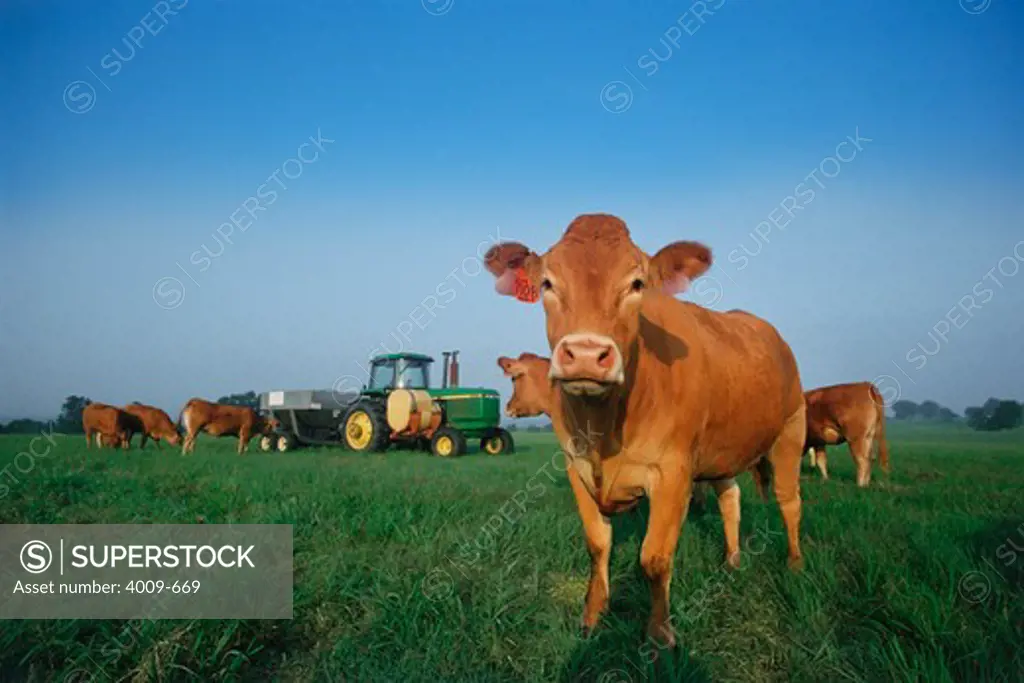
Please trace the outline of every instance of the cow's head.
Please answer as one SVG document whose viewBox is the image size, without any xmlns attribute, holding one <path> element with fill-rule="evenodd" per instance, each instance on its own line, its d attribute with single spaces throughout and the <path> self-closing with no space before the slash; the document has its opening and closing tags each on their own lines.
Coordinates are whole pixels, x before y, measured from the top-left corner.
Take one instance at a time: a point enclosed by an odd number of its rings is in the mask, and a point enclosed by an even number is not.
<svg viewBox="0 0 1024 683">
<path fill-rule="evenodd" d="M 280 425 L 280 421 L 270 415 L 261 415 L 257 414 L 254 430 L 256 433 L 265 436 L 271 436 Z"/>
<path fill-rule="evenodd" d="M 569 226 L 560 240 L 541 256 L 520 243 L 502 243 L 491 248 L 485 256 L 486 267 L 497 279 L 497 292 L 528 302 L 542 301 L 546 315 L 547 334 L 552 352 L 550 375 L 567 393 L 575 395 L 604 395 L 614 386 L 623 384 L 630 354 L 639 333 L 640 304 L 645 292 L 655 290 L 671 296 L 683 291 L 711 266 L 711 251 L 703 245 L 693 242 L 674 242 L 650 257 L 633 243 L 625 223 L 617 217 L 605 214 L 579 215 Z"/>
<path fill-rule="evenodd" d="M 162 436 L 170 445 L 175 446 L 179 445 L 181 443 L 182 437 L 179 431 L 176 427 L 172 427 Z"/>
<path fill-rule="evenodd" d="M 551 381 L 549 376 L 551 361 L 531 353 L 523 353 L 516 359 L 501 356 L 497 361 L 507 377 L 511 378 L 513 386 L 513 393 L 506 406 L 506 413 L 511 417 L 532 417 L 544 414 L 550 414 Z"/>
</svg>

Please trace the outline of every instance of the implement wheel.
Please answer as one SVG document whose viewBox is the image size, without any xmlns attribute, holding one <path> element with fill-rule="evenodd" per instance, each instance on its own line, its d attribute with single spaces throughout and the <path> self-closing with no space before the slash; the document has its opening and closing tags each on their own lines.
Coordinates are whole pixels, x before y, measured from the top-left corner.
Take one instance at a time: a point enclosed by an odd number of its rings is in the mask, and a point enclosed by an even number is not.
<svg viewBox="0 0 1024 683">
<path fill-rule="evenodd" d="M 492 434 L 481 439 L 480 446 L 481 450 L 486 453 L 492 455 L 498 455 L 506 453 L 510 453 L 514 451 L 514 442 L 511 434 L 507 430 L 499 429 Z"/>
<path fill-rule="evenodd" d="M 342 438 L 346 447 L 357 452 L 381 452 L 386 450 L 390 444 L 390 431 L 383 408 L 371 402 L 361 402 L 352 407 L 347 411 L 342 424 Z"/>
<path fill-rule="evenodd" d="M 466 440 L 463 434 L 457 430 L 449 427 L 444 427 L 436 431 L 431 441 L 431 451 L 435 456 L 447 458 L 453 458 L 463 455 L 467 450 Z"/>
</svg>

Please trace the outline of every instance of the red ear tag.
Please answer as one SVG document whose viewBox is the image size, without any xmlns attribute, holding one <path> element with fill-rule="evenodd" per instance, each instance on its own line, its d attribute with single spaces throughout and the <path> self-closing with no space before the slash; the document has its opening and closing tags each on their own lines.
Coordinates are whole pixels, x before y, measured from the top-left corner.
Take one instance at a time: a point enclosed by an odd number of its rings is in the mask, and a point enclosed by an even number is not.
<svg viewBox="0 0 1024 683">
<path fill-rule="evenodd" d="M 515 298 L 526 303 L 536 303 L 539 299 L 539 294 L 537 288 L 532 285 L 523 267 L 515 270 Z"/>
</svg>

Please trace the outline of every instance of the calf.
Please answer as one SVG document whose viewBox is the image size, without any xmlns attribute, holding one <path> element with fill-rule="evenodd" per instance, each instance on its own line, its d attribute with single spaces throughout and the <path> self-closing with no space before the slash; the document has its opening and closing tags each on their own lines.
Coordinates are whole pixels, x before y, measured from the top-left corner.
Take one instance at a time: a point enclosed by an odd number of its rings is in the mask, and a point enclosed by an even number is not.
<svg viewBox="0 0 1024 683">
<path fill-rule="evenodd" d="M 790 568 L 801 567 L 799 473 L 806 427 L 805 406 L 797 365 L 789 347 L 771 324 L 744 311 L 716 312 L 673 298 L 712 265 L 710 249 L 694 242 L 675 242 L 650 257 L 633 243 L 625 223 L 612 215 L 579 215 L 552 248 L 540 256 L 518 242 L 492 246 L 484 259 L 499 292 L 529 303 L 542 300 L 551 352 L 550 376 L 557 388 L 551 410 L 552 422 L 566 455 L 567 471 L 591 555 L 591 574 L 582 627 L 594 629 L 609 601 L 610 515 L 634 506 L 643 495 L 650 499 L 650 516 L 639 559 L 650 584 L 652 607 L 646 632 L 659 643 L 676 643 L 669 617 L 669 590 L 675 553 L 695 480 L 717 482 L 726 535 L 726 559 L 733 567 L 739 563 L 739 490 L 734 478 L 766 457 L 772 465 L 774 490 L 787 532 Z"/>
<path fill-rule="evenodd" d="M 805 395 L 807 410 L 807 426 L 804 451 L 810 453 L 812 467 L 816 464 L 824 480 L 828 480 L 826 445 L 837 445 L 847 442 L 857 470 L 857 482 L 859 487 L 867 487 L 870 482 L 872 452 L 877 448 L 879 463 L 884 472 L 890 473 L 889 450 L 885 435 L 885 416 L 883 399 L 875 386 L 869 382 L 859 382 L 822 387 L 809 391 Z"/>
<path fill-rule="evenodd" d="M 255 435 L 271 435 L 278 424 L 274 418 L 262 418 L 253 408 L 212 403 L 198 398 L 191 398 L 183 408 L 179 420 L 184 425 L 185 436 L 182 454 L 194 452 L 196 437 L 201 430 L 213 436 L 237 436 L 239 440 L 238 452 L 240 456 L 245 450 L 251 437 Z"/>
<path fill-rule="evenodd" d="M 97 448 L 109 445 L 118 445 L 124 449 L 130 449 L 130 437 L 133 432 L 143 430 L 141 422 L 138 418 L 114 406 L 94 402 L 86 406 L 82 413 L 82 423 L 88 449 L 95 438 Z"/>
<path fill-rule="evenodd" d="M 166 440 L 171 446 L 177 446 L 181 441 L 181 437 L 174 423 L 166 412 L 155 407 L 134 402 L 123 407 L 122 410 L 138 418 L 143 426 L 140 448 L 145 448 L 147 438 L 152 439 L 158 447 L 161 439 Z M 130 440 L 134 434 L 128 436 Z"/>
</svg>

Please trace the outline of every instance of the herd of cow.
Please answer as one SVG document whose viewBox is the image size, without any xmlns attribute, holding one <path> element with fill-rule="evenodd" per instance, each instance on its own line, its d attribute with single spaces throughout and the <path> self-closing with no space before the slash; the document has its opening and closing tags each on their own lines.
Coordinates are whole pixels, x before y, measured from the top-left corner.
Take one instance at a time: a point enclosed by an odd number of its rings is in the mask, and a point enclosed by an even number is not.
<svg viewBox="0 0 1024 683">
<path fill-rule="evenodd" d="M 245 450 L 252 436 L 272 434 L 278 425 L 274 418 L 261 415 L 250 407 L 218 404 L 195 398 L 185 403 L 176 425 L 162 409 L 136 402 L 120 407 L 94 402 L 86 406 L 82 414 L 83 428 L 88 448 L 95 442 L 97 447 L 107 446 L 128 449 L 135 434 L 142 434 L 140 447 L 145 447 L 147 439 L 151 439 L 159 446 L 161 439 L 175 447 L 184 440 L 182 454 L 193 452 L 197 435 L 202 432 L 217 436 L 238 436 L 238 454 Z"/>
<path fill-rule="evenodd" d="M 762 499 L 771 483 L 786 527 L 790 568 L 802 568 L 799 530 L 801 517 L 800 474 L 802 455 L 809 450 L 823 477 L 827 477 L 825 446 L 848 442 L 857 467 L 857 485 L 868 486 L 875 443 L 883 470 L 889 469 L 882 398 L 871 383 L 844 384 L 804 393 L 794 353 L 771 324 L 745 311 L 718 312 L 673 298 L 712 266 L 711 251 L 701 243 L 673 242 L 650 257 L 634 244 L 624 221 L 607 214 L 578 215 L 555 245 L 542 255 L 515 241 L 495 245 L 485 256 L 486 267 L 496 278 L 496 291 L 526 303 L 543 302 L 550 359 L 526 352 L 516 358 L 500 357 L 498 364 L 513 383 L 513 396 L 505 409 L 511 416 L 549 415 L 565 455 L 566 469 L 591 556 L 591 573 L 582 619 L 584 631 L 594 629 L 609 602 L 609 562 L 613 536 L 609 515 L 632 508 L 645 496 L 651 509 L 639 559 L 650 586 L 652 605 L 646 633 L 664 646 L 676 643 L 669 611 L 669 589 L 677 544 L 694 492 L 709 484 L 716 492 L 725 532 L 725 559 L 729 566 L 739 566 L 740 491 L 735 478 L 749 470 Z"/>
<path fill-rule="evenodd" d="M 740 490 L 735 479 L 748 470 L 762 499 L 771 484 L 787 531 L 789 567 L 802 568 L 800 474 L 802 455 L 808 451 L 825 479 L 827 475 L 825 446 L 848 442 L 857 468 L 857 485 L 868 486 L 875 445 L 882 469 L 890 469 L 882 398 L 872 383 L 853 383 L 804 392 L 794 354 L 773 325 L 745 311 L 718 312 L 674 298 L 712 265 L 711 250 L 698 242 L 676 241 L 650 257 L 634 244 L 625 222 L 609 214 L 578 215 L 555 245 L 541 255 L 514 241 L 493 246 L 484 259 L 500 293 L 527 303 L 542 302 L 551 358 L 525 353 L 515 359 L 503 357 L 497 361 L 514 386 L 506 411 L 513 417 L 549 415 L 567 461 L 566 469 L 591 556 L 591 573 L 582 619 L 584 630 L 593 630 L 609 603 L 610 515 L 632 508 L 645 496 L 651 509 L 639 560 L 650 585 L 652 604 L 647 634 L 665 646 L 676 643 L 669 611 L 669 589 L 676 547 L 692 497 L 709 485 L 715 490 L 724 526 L 726 564 L 739 567 Z M 87 443 L 128 448 L 133 434 L 176 445 L 184 439 L 183 453 L 192 452 L 200 430 L 215 436 L 237 435 L 241 454 L 252 436 L 273 434 L 277 422 L 248 408 L 191 399 L 183 408 L 177 425 L 160 409 L 135 403 L 120 408 L 92 402 L 82 414 Z"/>
</svg>

